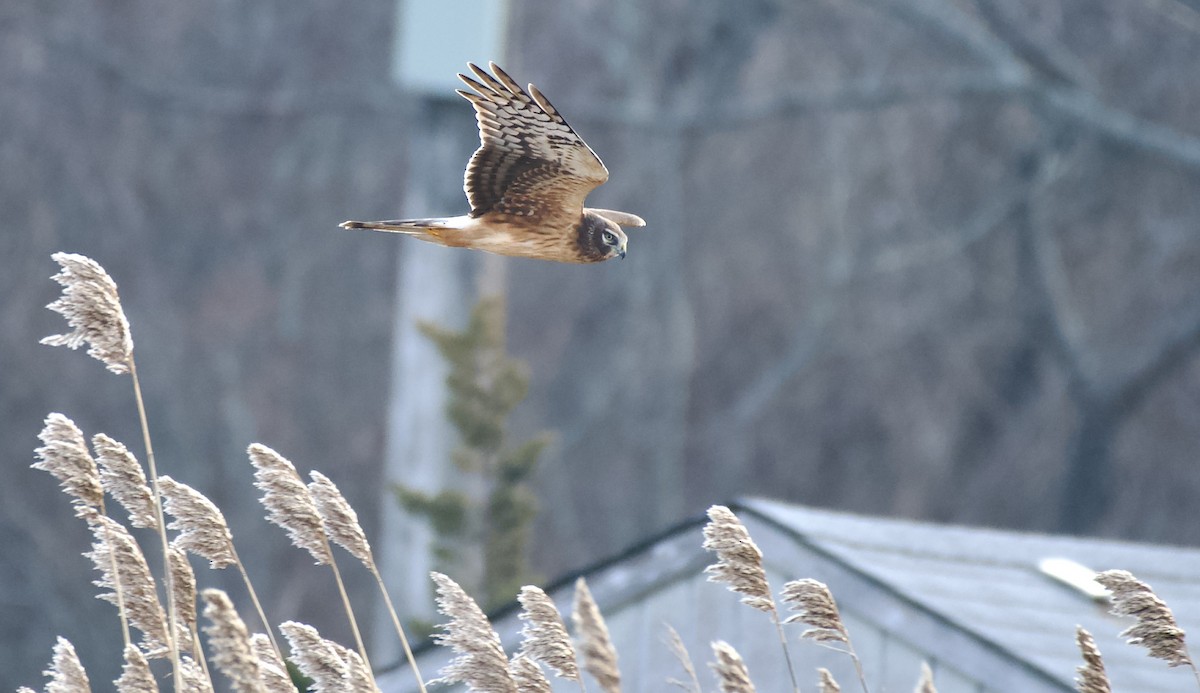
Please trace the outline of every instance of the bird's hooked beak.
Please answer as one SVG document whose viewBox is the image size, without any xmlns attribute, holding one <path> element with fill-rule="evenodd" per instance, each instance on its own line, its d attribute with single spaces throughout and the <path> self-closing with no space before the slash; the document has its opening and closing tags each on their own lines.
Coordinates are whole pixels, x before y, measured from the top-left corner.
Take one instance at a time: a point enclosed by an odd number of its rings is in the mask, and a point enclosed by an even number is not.
<svg viewBox="0 0 1200 693">
<path fill-rule="evenodd" d="M 626 257 L 627 249 L 627 242 L 623 242 L 619 247 L 618 252 L 620 258 L 623 259 Z"/>
</svg>

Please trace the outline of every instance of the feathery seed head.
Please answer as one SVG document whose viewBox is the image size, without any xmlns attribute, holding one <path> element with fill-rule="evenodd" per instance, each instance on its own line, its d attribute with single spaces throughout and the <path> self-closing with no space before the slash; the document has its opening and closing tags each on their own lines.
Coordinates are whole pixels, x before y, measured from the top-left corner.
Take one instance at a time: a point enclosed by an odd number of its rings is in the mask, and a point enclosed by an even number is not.
<svg viewBox="0 0 1200 693">
<path fill-rule="evenodd" d="M 701 693 L 701 688 L 696 670 L 689 653 L 678 632 L 670 624 L 666 625 L 667 633 L 667 644 L 673 655 L 680 664 L 688 678 L 687 682 L 675 679 L 668 679 L 667 682 L 690 693 Z"/>
<path fill-rule="evenodd" d="M 158 685 L 146 659 L 139 648 L 131 644 L 126 646 L 124 652 L 124 663 L 121 676 L 114 682 L 119 693 L 158 693 Z"/>
<path fill-rule="evenodd" d="M 280 629 L 289 642 L 293 660 L 304 675 L 312 679 L 314 693 L 374 693 L 376 689 L 364 664 L 356 653 L 336 643 L 321 637 L 316 629 L 297 622 L 289 621 L 280 624 Z"/>
<path fill-rule="evenodd" d="M 56 478 L 65 492 L 72 497 L 72 504 L 101 510 L 103 506 L 103 489 L 96 464 L 88 450 L 82 433 L 72 420 L 59 413 L 51 413 L 46 417 L 44 427 L 38 436 L 43 445 L 34 451 L 39 459 L 31 468 L 48 472 Z"/>
<path fill-rule="evenodd" d="M 66 346 L 73 350 L 87 343 L 89 355 L 103 362 L 112 373 L 127 373 L 132 359 L 133 344 L 128 322 L 122 308 L 115 283 L 103 268 L 93 260 L 81 255 L 60 252 L 52 255 L 52 259 L 60 265 L 61 271 L 52 278 L 64 287 L 61 296 L 46 307 L 63 315 L 72 329 L 71 333 L 49 336 L 41 340 L 41 344 Z"/>
<path fill-rule="evenodd" d="M 237 562 L 231 535 L 222 513 L 218 507 L 197 490 L 168 476 L 159 476 L 158 486 L 163 502 L 163 511 L 174 519 L 166 528 L 180 532 L 171 543 L 183 551 L 192 553 L 210 561 L 210 567 L 216 569 L 224 568 Z"/>
<path fill-rule="evenodd" d="M 180 671 L 183 682 L 183 689 L 180 693 L 214 693 L 206 671 L 192 658 L 183 654 L 180 659 Z"/>
<path fill-rule="evenodd" d="M 762 563 L 762 553 L 750 537 L 749 533 L 734 513 L 724 506 L 714 505 L 708 511 L 709 522 L 703 529 L 704 540 L 702 548 L 717 553 L 718 562 L 704 569 L 709 581 L 724 584 L 735 592 L 743 595 L 742 602 L 758 610 L 770 613 L 775 612 L 775 606 Z"/>
<path fill-rule="evenodd" d="M 204 629 L 213 652 L 212 659 L 216 665 L 230 680 L 234 689 L 240 693 L 267 693 L 261 682 L 259 662 L 251 646 L 249 632 L 226 593 L 218 589 L 206 589 L 201 593 L 206 605 L 203 613 L 210 623 Z"/>
<path fill-rule="evenodd" d="M 94 584 L 114 591 L 102 593 L 96 596 L 115 605 L 119 602 L 116 591 L 119 585 L 121 597 L 129 622 L 143 632 L 142 648 L 150 658 L 167 656 L 167 634 L 166 615 L 159 601 L 155 581 L 140 547 L 124 526 L 105 516 L 92 512 L 85 517 L 93 534 L 92 550 L 85 554 L 102 575 Z"/>
<path fill-rule="evenodd" d="M 358 559 L 369 569 L 374 565 L 371 549 L 365 534 L 358 520 L 357 514 L 334 483 L 324 475 L 315 470 L 310 472 L 311 481 L 308 487 L 324 525 L 327 536 Z"/>
<path fill-rule="evenodd" d="M 176 636 L 181 650 L 192 650 L 197 655 L 191 635 L 197 621 L 197 609 L 196 605 L 197 591 L 195 575 L 184 551 L 172 543 L 168 548 L 168 557 L 172 583 L 171 587 L 175 603 L 176 627 Z"/>
<path fill-rule="evenodd" d="M 552 693 L 552 687 L 536 661 L 530 658 L 524 652 L 515 656 L 509 664 L 510 675 L 521 693 Z"/>
<path fill-rule="evenodd" d="M 621 693 L 621 684 L 617 653 L 612 643 L 606 623 L 592 595 L 584 577 L 579 577 L 575 585 L 575 596 L 572 620 L 576 634 L 581 640 L 584 669 L 595 679 L 605 693 Z"/>
<path fill-rule="evenodd" d="M 752 693 L 756 690 L 749 676 L 748 670 L 743 659 L 735 649 L 724 641 L 714 641 L 712 645 L 715 661 L 709 664 L 716 674 L 720 690 L 724 693 Z"/>
<path fill-rule="evenodd" d="M 303 482 L 292 463 L 267 446 L 256 443 L 249 446 L 248 455 L 255 468 L 255 486 L 265 493 L 259 501 L 268 509 L 267 519 L 285 530 L 294 545 L 305 549 L 311 554 L 318 565 L 329 565 L 333 559 L 320 515 L 309 490 Z"/>
<path fill-rule="evenodd" d="M 441 626 L 443 632 L 435 635 L 434 639 L 438 644 L 451 647 L 457 656 L 439 672 L 439 681 L 445 683 L 464 682 L 470 690 L 488 693 L 516 693 L 518 689 L 508 670 L 508 660 L 499 637 L 492 628 L 486 616 L 476 603 L 459 585 L 446 575 L 435 572 L 430 574 L 437 587 L 437 603 L 439 611 L 450 618 L 450 622 Z"/>
<path fill-rule="evenodd" d="M 524 586 L 517 597 L 522 607 L 519 617 L 523 622 L 521 652 L 533 660 L 546 665 L 562 678 L 579 681 L 579 674 L 576 653 L 563 621 L 553 601 L 544 591 L 535 586 Z"/>
<path fill-rule="evenodd" d="M 90 693 L 90 682 L 72 644 L 66 639 L 59 636 L 53 650 L 53 656 L 50 668 L 42 673 L 51 678 L 45 689 L 46 693 Z"/>
<path fill-rule="evenodd" d="M 1078 693 L 1111 693 L 1111 685 L 1108 679 L 1100 652 L 1097 647 L 1091 634 L 1081 626 L 1077 626 L 1076 631 L 1077 641 L 1084 663 L 1076 669 L 1078 675 L 1075 681 Z"/>
<path fill-rule="evenodd" d="M 1178 625 L 1170 609 L 1150 588 L 1126 570 L 1110 570 L 1099 573 L 1095 580 L 1111 591 L 1113 605 L 1110 613 L 1117 615 L 1133 616 L 1138 620 L 1134 625 L 1122 632 L 1121 636 L 1127 638 L 1129 643 L 1146 647 L 1150 656 L 1166 661 L 1171 667 L 1192 664 L 1185 642 L 1185 633 Z"/>
<path fill-rule="evenodd" d="M 100 481 L 104 489 L 123 506 L 129 515 L 131 526 L 139 528 L 153 528 L 157 526 L 157 518 L 154 499 L 141 466 L 131 452 L 121 443 L 100 432 L 92 437 L 92 445 L 99 468 Z"/>
<path fill-rule="evenodd" d="M 841 693 L 840 685 L 838 684 L 829 670 L 824 668 L 818 668 L 819 682 L 819 693 Z"/>
<path fill-rule="evenodd" d="M 831 592 L 825 584 L 813 579 L 801 579 L 786 583 L 781 594 L 782 601 L 789 605 L 789 610 L 800 612 L 787 618 L 784 623 L 801 622 L 812 627 L 800 636 L 820 642 L 847 642 L 849 637 Z"/>
<path fill-rule="evenodd" d="M 286 666 L 280 659 L 269 637 L 263 633 L 255 633 L 250 636 L 251 647 L 258 659 L 260 664 L 261 681 L 268 691 L 289 691 L 288 687 L 293 685 Z"/>
<path fill-rule="evenodd" d="M 933 673 L 927 662 L 922 661 L 921 670 L 919 679 L 913 693 L 937 693 L 933 678 Z"/>
</svg>

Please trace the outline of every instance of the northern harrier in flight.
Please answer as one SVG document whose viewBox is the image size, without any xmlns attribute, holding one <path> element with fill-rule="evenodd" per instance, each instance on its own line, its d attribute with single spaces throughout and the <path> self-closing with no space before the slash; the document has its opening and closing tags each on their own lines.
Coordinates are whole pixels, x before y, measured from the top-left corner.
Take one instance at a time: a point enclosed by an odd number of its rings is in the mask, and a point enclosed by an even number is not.
<svg viewBox="0 0 1200 693">
<path fill-rule="evenodd" d="M 473 248 L 504 255 L 573 263 L 592 263 L 626 255 L 627 236 L 618 225 L 644 227 L 644 220 L 630 213 L 583 207 L 586 196 L 609 178 L 607 168 L 533 84 L 526 91 L 494 63 L 489 63 L 492 74 L 472 64 L 468 66 L 477 79 L 459 73 L 458 77 L 474 91 L 455 90 L 474 105 L 482 144 L 473 154 L 466 169 L 464 189 L 472 210 L 466 215 L 451 217 L 370 222 L 348 221 L 340 225 L 345 229 L 364 228 L 405 234 L 445 246 Z"/>
</svg>

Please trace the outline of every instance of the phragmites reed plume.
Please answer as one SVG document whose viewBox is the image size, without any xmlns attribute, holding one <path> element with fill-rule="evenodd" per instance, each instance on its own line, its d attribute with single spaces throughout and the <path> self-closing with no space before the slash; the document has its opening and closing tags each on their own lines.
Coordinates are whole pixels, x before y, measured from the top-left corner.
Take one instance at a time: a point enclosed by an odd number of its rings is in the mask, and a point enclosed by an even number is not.
<svg viewBox="0 0 1200 693">
<path fill-rule="evenodd" d="M 268 691 L 289 691 L 288 687 L 293 685 L 286 666 L 282 660 L 270 638 L 265 633 L 254 633 L 250 639 L 252 650 L 259 660 L 260 666 L 261 681 Z"/>
<path fill-rule="evenodd" d="M 234 689 L 240 693 L 267 693 L 261 682 L 259 661 L 251 646 L 249 632 L 226 593 L 217 589 L 206 589 L 201 593 L 205 603 L 204 615 L 210 623 L 204 629 L 213 652 L 212 658 L 217 667 L 229 678 Z"/>
<path fill-rule="evenodd" d="M 141 466 L 133 454 L 121 443 L 102 433 L 93 436 L 92 443 L 99 469 L 100 481 L 103 487 L 127 512 L 132 526 L 138 528 L 153 528 L 157 526 L 157 518 L 154 499 Z"/>
<path fill-rule="evenodd" d="M 159 477 L 158 484 L 163 501 L 164 512 L 173 518 L 166 528 L 180 532 L 171 543 L 182 551 L 193 553 L 210 561 L 210 567 L 217 569 L 224 568 L 237 563 L 232 537 L 225 519 L 219 508 L 200 492 L 166 475 Z"/>
<path fill-rule="evenodd" d="M 756 690 L 750 678 L 748 670 L 744 661 L 740 655 L 734 648 L 724 641 L 714 641 L 712 645 L 715 661 L 709 664 L 716 674 L 720 690 L 724 693 L 752 693 Z"/>
<path fill-rule="evenodd" d="M 612 643 L 606 623 L 592 595 L 584 578 L 580 576 L 575 583 L 575 595 L 572 619 L 575 631 L 581 642 L 582 659 L 584 668 L 597 682 L 605 693 L 621 693 L 621 683 L 617 653 Z"/>
<path fill-rule="evenodd" d="M 150 658 L 168 656 L 168 644 L 167 617 L 159 601 L 154 578 L 139 546 L 123 525 L 97 513 L 91 512 L 85 516 L 94 538 L 91 551 L 85 554 L 102 576 L 93 583 L 100 587 L 114 590 L 101 593 L 96 597 L 117 605 L 122 602 L 129 622 L 143 633 L 142 648 Z M 117 585 L 120 586 L 120 599 L 117 594 Z"/>
<path fill-rule="evenodd" d="M 337 487 L 328 477 L 315 470 L 310 472 L 311 482 L 307 485 L 329 539 L 341 546 L 369 568 L 374 564 L 372 552 L 356 513 Z"/>
<path fill-rule="evenodd" d="M 371 679 L 369 670 L 357 654 L 338 644 L 321 637 L 316 629 L 301 623 L 289 621 L 280 624 L 280 628 L 290 645 L 293 660 L 304 675 L 312 679 L 314 693 L 374 693 L 377 689 Z"/>
<path fill-rule="evenodd" d="M 667 645 L 673 655 L 680 664 L 689 680 L 683 681 L 671 678 L 667 680 L 668 683 L 691 693 L 698 693 L 702 691 L 694 664 L 686 647 L 677 631 L 670 624 L 666 625 L 667 633 Z"/>
<path fill-rule="evenodd" d="M 1111 688 L 1100 652 L 1097 647 L 1091 634 L 1081 626 L 1076 627 L 1076 638 L 1084 663 L 1076 669 L 1078 675 L 1075 681 L 1078 693 L 1112 693 Z"/>
<path fill-rule="evenodd" d="M 122 308 L 115 282 L 99 264 L 85 256 L 65 253 L 54 253 L 51 258 L 61 266 L 60 272 L 52 278 L 64 287 L 62 295 L 46 307 L 63 315 L 72 329 L 70 333 L 46 337 L 40 342 L 50 345 L 62 345 L 74 349 L 87 343 L 88 354 L 104 363 L 110 372 L 127 373 L 131 376 L 153 492 L 157 494 L 157 475 L 144 402 L 133 356 L 133 343 L 128 322 Z M 174 638 L 167 638 L 167 645 L 172 663 L 175 689 L 183 688 L 178 648 Z M 155 503 L 156 523 L 164 555 L 164 572 L 169 576 L 170 567 L 165 558 L 168 543 L 160 503 Z M 168 590 L 167 610 L 171 621 L 175 622 L 173 594 Z M 120 605 L 120 591 L 118 587 L 118 605 Z"/>
<path fill-rule="evenodd" d="M 184 552 L 172 544 L 168 549 L 168 557 L 171 567 L 171 588 L 173 592 L 176 606 L 177 634 L 181 649 L 190 649 L 195 655 L 200 656 L 194 640 L 197 624 L 197 609 L 196 605 L 197 591 L 195 574 Z"/>
<path fill-rule="evenodd" d="M 526 654 L 522 653 L 514 657 L 509 664 L 510 675 L 521 693 L 552 693 L 552 687 L 537 662 L 531 659 Z"/>
<path fill-rule="evenodd" d="M 329 544 L 323 528 L 322 520 L 312 496 L 291 462 L 267 446 L 256 443 L 249 446 L 248 455 L 255 468 L 255 484 L 264 494 L 260 501 L 268 511 L 268 520 L 284 529 L 295 546 L 308 550 L 318 565 L 330 565 L 333 560 Z"/>
<path fill-rule="evenodd" d="M 809 630 L 804 631 L 801 637 L 821 642 L 832 642 L 847 643 L 849 639 L 848 633 L 842 621 L 834 598 L 826 585 L 814 579 L 801 579 L 786 583 L 781 594 L 782 601 L 789 606 L 789 610 L 800 612 L 787 618 L 784 622 L 788 624 L 799 622 L 811 626 Z"/>
<path fill-rule="evenodd" d="M 328 477 L 315 470 L 310 472 L 311 481 L 308 488 L 322 520 L 326 535 L 361 561 L 374 577 L 384 599 L 386 608 L 401 642 L 408 663 L 414 673 L 420 692 L 425 693 L 425 687 L 409 642 L 390 597 L 383 579 L 374 560 L 370 545 L 358 520 L 357 514 L 335 484 Z"/>
<path fill-rule="evenodd" d="M 211 681 L 204 669 L 197 661 L 185 655 L 180 658 L 179 672 L 181 684 L 180 693 L 213 693 Z"/>
<path fill-rule="evenodd" d="M 819 693 L 841 693 L 841 688 L 829 670 L 825 668 L 817 668 L 819 678 L 818 683 L 819 689 Z"/>
<path fill-rule="evenodd" d="M 103 362 L 110 371 L 118 374 L 128 372 L 132 357 L 133 343 L 128 322 L 121 306 L 116 284 L 103 268 L 93 260 L 81 255 L 58 252 L 50 257 L 61 266 L 61 271 L 52 278 L 63 287 L 62 295 L 46 307 L 65 316 L 73 332 L 45 337 L 40 343 L 75 349 L 87 343 L 89 355 Z"/>
<path fill-rule="evenodd" d="M 486 616 L 473 599 L 454 581 L 443 574 L 434 572 L 430 575 L 436 585 L 438 595 L 436 599 L 439 611 L 450 619 L 449 623 L 440 626 L 444 632 L 433 635 L 438 644 L 451 647 L 456 655 L 439 673 L 441 683 L 465 683 L 469 690 L 487 693 L 516 693 L 518 689 L 508 670 L 508 660 L 499 637 L 492 628 Z"/>
<path fill-rule="evenodd" d="M 775 613 L 775 606 L 762 563 L 762 553 L 750 537 L 749 533 L 734 513 L 724 506 L 714 505 L 708 511 L 709 522 L 703 529 L 704 540 L 703 548 L 718 554 L 718 562 L 705 569 L 709 581 L 724 584 L 732 590 L 743 595 L 742 602 L 756 609 L 769 613 Z"/>
<path fill-rule="evenodd" d="M 324 522 L 312 494 L 299 475 L 292 463 L 274 450 L 255 442 L 248 447 L 248 456 L 255 469 L 255 486 L 264 492 L 260 501 L 268 510 L 267 520 L 284 529 L 294 545 L 308 551 L 318 565 L 328 565 L 334 573 L 336 584 L 360 655 L 366 666 L 370 669 L 369 658 L 349 598 L 324 527 Z"/>
<path fill-rule="evenodd" d="M 83 434 L 73 421 L 59 413 L 51 413 L 46 417 L 44 427 L 38 436 L 43 445 L 35 450 L 39 461 L 33 464 L 32 468 L 48 472 L 58 480 L 65 493 L 72 497 L 72 504 L 103 511 L 103 489 L 96 463 L 88 451 Z"/>
<path fill-rule="evenodd" d="M 933 673 L 927 662 L 922 662 L 919 679 L 914 689 L 914 693 L 937 693 L 933 677 Z"/>
<path fill-rule="evenodd" d="M 522 607 L 519 617 L 523 622 L 521 652 L 531 659 L 547 666 L 562 678 L 575 681 L 580 679 L 576 653 L 561 616 L 552 600 L 543 590 L 535 586 L 523 586 L 517 598 Z"/>
<path fill-rule="evenodd" d="M 742 603 L 768 614 L 775 626 L 788 671 L 793 691 L 798 692 L 799 687 L 783 630 L 780 616 L 765 574 L 762 554 L 745 527 L 733 512 L 725 506 L 713 505 L 707 512 L 709 519 L 703 530 L 704 539 L 703 548 L 717 554 L 718 562 L 704 569 L 709 581 L 724 584 L 733 591 L 742 595 Z"/>
<path fill-rule="evenodd" d="M 114 682 L 119 693 L 158 693 L 158 685 L 146 659 L 139 648 L 133 645 L 127 645 L 124 651 L 124 663 L 121 676 Z"/>
<path fill-rule="evenodd" d="M 59 636 L 53 650 L 53 656 L 49 669 L 42 672 L 51 679 L 45 687 L 45 693 L 90 693 L 90 682 L 72 644 L 66 639 Z"/>
<path fill-rule="evenodd" d="M 1178 626 L 1170 609 L 1149 587 L 1126 570 L 1110 570 L 1099 573 L 1094 579 L 1112 592 L 1112 613 L 1116 615 L 1132 616 L 1138 620 L 1135 624 L 1121 633 L 1129 643 L 1145 647 L 1151 656 L 1165 661 L 1172 667 L 1186 665 L 1195 668 L 1186 648 L 1184 631 Z"/>
</svg>

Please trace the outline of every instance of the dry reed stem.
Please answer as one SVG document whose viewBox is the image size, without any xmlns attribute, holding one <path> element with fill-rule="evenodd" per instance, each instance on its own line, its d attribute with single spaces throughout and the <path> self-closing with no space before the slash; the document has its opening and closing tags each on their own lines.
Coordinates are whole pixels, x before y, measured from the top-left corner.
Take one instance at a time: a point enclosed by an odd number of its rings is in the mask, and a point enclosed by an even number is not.
<svg viewBox="0 0 1200 693">
<path fill-rule="evenodd" d="M 250 638 L 251 648 L 259 660 L 261 682 L 268 691 L 288 691 L 293 685 L 285 665 L 270 638 L 265 633 L 253 633 Z"/>
<path fill-rule="evenodd" d="M 519 617 L 523 622 L 521 652 L 533 660 L 544 664 L 562 678 L 579 682 L 580 678 L 576 652 L 561 616 L 552 599 L 540 588 L 530 585 L 522 588 L 517 598 L 522 607 Z"/>
<path fill-rule="evenodd" d="M 701 693 L 702 690 L 698 679 L 698 675 L 690 655 L 678 632 L 667 623 L 667 644 L 672 654 L 680 664 L 688 679 L 687 681 L 669 678 L 668 683 L 691 693 Z"/>
<path fill-rule="evenodd" d="M 66 346 L 73 350 L 87 343 L 89 355 L 103 362 L 110 371 L 118 374 L 128 372 L 133 350 L 133 343 L 128 322 L 121 306 L 116 284 L 103 268 L 93 260 L 81 255 L 58 252 L 50 257 L 61 266 L 60 272 L 51 278 L 63 287 L 62 295 L 46 307 L 65 316 L 72 331 L 65 334 L 49 336 L 41 340 L 41 344 Z"/>
<path fill-rule="evenodd" d="M 92 550 L 85 554 L 101 574 L 101 578 L 93 582 L 99 587 L 112 589 L 112 592 L 101 593 L 96 597 L 114 604 L 118 603 L 116 588 L 118 584 L 126 613 L 131 624 L 143 633 L 142 647 L 149 658 L 168 656 L 170 637 L 168 633 L 167 618 L 159 601 L 155 580 L 136 541 L 122 525 L 105 516 L 92 512 L 85 517 L 93 534 Z"/>
<path fill-rule="evenodd" d="M 121 676 L 114 683 L 119 693 L 158 693 L 158 686 L 153 674 L 145 657 L 139 648 L 133 645 L 127 645 L 124 651 L 124 663 Z"/>
<path fill-rule="evenodd" d="M 819 693 L 841 693 L 841 688 L 829 670 L 824 668 L 818 668 L 819 682 L 818 680 Z"/>
<path fill-rule="evenodd" d="M 917 683 L 913 693 L 938 693 L 934 683 L 933 673 L 928 663 L 923 661 L 921 665 L 920 675 Z"/>
<path fill-rule="evenodd" d="M 42 672 L 51 679 L 45 687 L 46 693 L 90 693 L 90 682 L 72 644 L 65 638 L 59 636 L 53 650 L 53 656 L 49 669 Z"/>
<path fill-rule="evenodd" d="M 1077 668 L 1076 688 L 1079 693 L 1112 693 L 1111 688 L 1101 655 L 1091 634 L 1081 626 L 1076 626 L 1076 638 L 1084 663 Z"/>
<path fill-rule="evenodd" d="M 439 611 L 451 620 L 440 626 L 444 632 L 433 635 L 438 644 L 449 647 L 457 654 L 439 673 L 439 683 L 465 683 L 469 690 L 487 693 L 516 693 L 518 689 L 508 670 L 508 660 L 499 637 L 492 628 L 486 616 L 476 603 L 455 581 L 443 574 L 435 572 L 430 575 L 436 585 L 438 595 L 436 599 Z"/>
<path fill-rule="evenodd" d="M 98 465 L 100 481 L 105 491 L 115 499 L 128 513 L 131 526 L 144 529 L 155 527 L 157 522 L 153 495 L 149 487 L 141 465 L 125 445 L 102 433 L 98 433 L 92 437 L 92 445 Z"/>
<path fill-rule="evenodd" d="M 251 646 L 249 632 L 226 593 L 218 589 L 206 589 L 201 593 L 205 603 L 204 615 L 210 623 L 204 629 L 213 652 L 212 658 L 218 669 L 229 678 L 234 689 L 242 693 L 267 693 L 262 683 L 259 661 Z"/>
<path fill-rule="evenodd" d="M 509 671 L 512 679 L 521 693 L 552 693 L 551 685 L 537 662 L 524 653 L 515 656 L 509 664 Z"/>
<path fill-rule="evenodd" d="M 584 668 L 597 682 L 605 693 L 621 693 L 621 681 L 617 653 L 613 644 L 605 621 L 592 595 L 584 578 L 580 577 L 576 580 L 574 605 L 572 618 L 576 636 L 581 640 L 582 646 L 581 651 Z"/>
<path fill-rule="evenodd" d="M 724 584 L 735 592 L 743 595 L 742 602 L 765 613 L 775 613 L 776 609 L 762 563 L 762 553 L 750 537 L 749 533 L 734 513 L 724 506 L 714 505 L 708 511 L 709 521 L 703 529 L 704 539 L 703 548 L 717 554 L 718 562 L 705 569 L 709 581 Z"/>
<path fill-rule="evenodd" d="M 1111 613 L 1115 615 L 1132 616 L 1138 621 L 1120 634 L 1131 644 L 1144 646 L 1151 656 L 1165 661 L 1171 666 L 1189 666 L 1196 670 L 1187 651 L 1184 632 L 1178 625 L 1169 607 L 1150 588 L 1126 570 L 1109 570 L 1098 574 L 1094 579 L 1112 592 L 1112 606 Z M 1200 682 L 1200 672 L 1196 675 Z"/>
<path fill-rule="evenodd" d="M 714 670 L 720 690 L 724 693 L 752 693 L 756 690 L 750 678 L 745 662 L 737 651 L 725 641 L 714 641 L 712 645 L 715 661 L 710 663 L 710 667 Z"/>
</svg>

